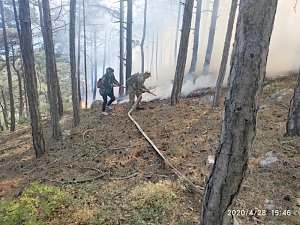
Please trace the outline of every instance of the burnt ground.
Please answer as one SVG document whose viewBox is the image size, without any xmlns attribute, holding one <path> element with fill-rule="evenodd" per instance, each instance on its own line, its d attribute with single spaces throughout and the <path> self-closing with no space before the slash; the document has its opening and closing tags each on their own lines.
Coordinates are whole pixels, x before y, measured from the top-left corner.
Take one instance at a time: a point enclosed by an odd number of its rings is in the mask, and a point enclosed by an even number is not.
<svg viewBox="0 0 300 225">
<path fill-rule="evenodd" d="M 51 134 L 49 124 L 45 121 L 46 153 L 41 159 L 35 159 L 31 144 L 31 135 L 28 127 L 15 132 L 0 134 L 0 199 L 17 198 L 25 187 L 32 181 L 39 181 L 50 184 L 58 185 L 89 180 L 103 174 L 102 178 L 92 181 L 100 190 L 103 185 L 119 179 L 126 191 L 144 181 L 156 182 L 162 180 L 176 182 L 179 178 L 163 161 L 141 134 L 127 116 L 127 104 L 115 105 L 107 117 L 100 116 L 100 109 L 90 109 L 81 111 L 81 125 L 76 128 L 71 128 L 71 116 L 65 116 L 61 125 L 64 130 L 71 130 L 71 135 L 60 141 L 55 141 L 50 138 Z M 263 224 L 271 221 L 277 224 L 295 225 L 300 223 L 300 139 L 284 137 L 285 125 L 291 93 L 296 79 L 294 75 L 273 80 L 268 80 L 264 88 L 260 103 L 260 108 L 257 119 L 257 133 L 250 157 L 248 170 L 240 192 L 233 208 L 237 210 L 264 210 L 269 207 L 281 210 L 291 210 L 292 215 L 279 216 L 263 215 L 238 215 L 237 219 L 244 225 Z M 208 156 L 214 155 L 218 144 L 223 106 L 212 108 L 208 97 L 209 93 L 200 91 L 182 99 L 178 105 L 171 107 L 168 100 L 155 100 L 144 103 L 146 110 L 135 111 L 132 115 L 168 160 L 173 165 L 197 186 L 203 187 L 212 167 L 206 164 Z M 198 222 L 202 195 L 186 184 L 186 190 L 180 194 L 180 201 L 184 203 L 187 212 L 181 212 L 192 221 Z M 75 208 L 71 206 L 60 210 L 54 217 L 49 219 L 49 224 L 79 224 L 83 217 L 89 217 L 87 213 L 80 212 Z M 261 167 L 260 163 L 271 150 L 278 159 L 276 163 Z M 79 190 L 83 188 L 87 183 L 70 185 Z M 92 204 L 97 205 L 97 199 Z"/>
</svg>

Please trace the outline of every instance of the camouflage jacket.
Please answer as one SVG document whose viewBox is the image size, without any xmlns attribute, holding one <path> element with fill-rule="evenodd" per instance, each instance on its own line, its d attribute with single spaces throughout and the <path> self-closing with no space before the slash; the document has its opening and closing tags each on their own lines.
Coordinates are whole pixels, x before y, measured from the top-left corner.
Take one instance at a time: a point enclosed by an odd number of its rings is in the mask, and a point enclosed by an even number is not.
<svg viewBox="0 0 300 225">
<path fill-rule="evenodd" d="M 137 91 L 140 91 L 144 93 L 144 92 L 148 91 L 148 90 L 144 84 L 145 80 L 145 79 L 142 73 L 138 73 L 131 75 L 131 77 L 126 80 L 127 86 L 132 88 Z"/>
</svg>

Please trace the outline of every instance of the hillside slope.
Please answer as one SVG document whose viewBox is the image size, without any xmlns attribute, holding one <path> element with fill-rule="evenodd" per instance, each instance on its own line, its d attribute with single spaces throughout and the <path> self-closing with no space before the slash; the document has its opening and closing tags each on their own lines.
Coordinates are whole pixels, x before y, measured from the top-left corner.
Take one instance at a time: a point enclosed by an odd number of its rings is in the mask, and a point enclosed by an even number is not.
<svg viewBox="0 0 300 225">
<path fill-rule="evenodd" d="M 73 129 L 71 125 L 71 117 L 65 116 L 62 124 L 63 130 L 70 130 L 72 134 L 59 141 L 50 140 L 49 124 L 45 121 L 45 133 L 47 149 L 46 154 L 40 159 L 35 159 L 31 144 L 30 128 L 19 130 L 11 134 L 0 134 L 0 199 L 17 198 L 25 187 L 32 181 L 40 181 L 47 184 L 62 186 L 70 195 L 73 200 L 67 205 L 56 210 L 55 214 L 49 217 L 47 224 L 126 224 L 126 215 L 114 222 L 109 219 L 104 222 L 90 222 L 104 209 L 105 216 L 112 212 L 117 219 L 120 208 L 125 207 L 123 200 L 128 197 L 133 189 L 148 182 L 155 183 L 162 181 L 177 194 L 173 201 L 180 211 L 164 215 L 167 219 L 154 222 L 150 220 L 145 224 L 191 224 L 199 222 L 199 212 L 202 194 L 195 191 L 187 182 L 181 181 L 171 168 L 165 165 L 163 161 L 132 123 L 127 116 L 126 104 L 113 106 L 108 116 L 100 116 L 100 109 L 83 110 L 81 114 L 81 125 Z M 265 210 L 269 208 L 281 210 L 291 210 L 291 215 L 274 216 L 269 212 L 265 215 L 237 215 L 237 219 L 243 224 L 266 224 L 271 221 L 280 224 L 293 225 L 300 224 L 300 139 L 283 137 L 289 103 L 296 77 L 294 75 L 266 82 L 260 104 L 257 125 L 257 134 L 252 150 L 247 174 L 234 208 L 238 210 Z M 146 110 L 135 111 L 132 115 L 169 161 L 173 165 L 198 187 L 203 188 L 212 166 L 207 164 L 208 157 L 213 156 L 218 144 L 218 137 L 221 127 L 222 107 L 211 108 L 209 93 L 204 94 L 200 92 L 181 99 L 178 105 L 171 107 L 168 100 L 155 100 L 144 103 Z M 266 158 L 266 154 L 275 156 L 279 160 L 266 166 L 260 164 Z M 180 216 L 185 218 L 185 222 L 179 223 Z M 112 208 L 102 208 L 110 203 Z M 75 204 L 75 199 L 82 199 Z M 109 194 L 114 192 L 114 198 Z"/>
</svg>

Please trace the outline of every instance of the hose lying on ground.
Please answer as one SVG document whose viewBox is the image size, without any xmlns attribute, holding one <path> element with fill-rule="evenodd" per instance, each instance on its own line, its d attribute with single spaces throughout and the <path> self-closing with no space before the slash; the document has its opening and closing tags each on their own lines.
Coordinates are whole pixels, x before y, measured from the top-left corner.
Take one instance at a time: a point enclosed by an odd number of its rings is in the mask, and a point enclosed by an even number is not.
<svg viewBox="0 0 300 225">
<path fill-rule="evenodd" d="M 201 193 L 203 193 L 203 190 L 204 188 L 197 186 L 185 176 L 180 172 L 168 161 L 157 147 L 153 142 L 147 135 L 139 125 L 134 119 L 131 115 L 132 112 L 136 107 L 139 101 L 141 101 L 142 96 L 139 96 L 137 100 L 128 113 L 128 116 L 130 119 L 135 125 L 141 133 L 154 149 L 158 154 L 164 161 L 167 164 L 173 169 L 178 176 L 178 177 L 183 179 L 185 180 L 194 188 Z"/>
</svg>

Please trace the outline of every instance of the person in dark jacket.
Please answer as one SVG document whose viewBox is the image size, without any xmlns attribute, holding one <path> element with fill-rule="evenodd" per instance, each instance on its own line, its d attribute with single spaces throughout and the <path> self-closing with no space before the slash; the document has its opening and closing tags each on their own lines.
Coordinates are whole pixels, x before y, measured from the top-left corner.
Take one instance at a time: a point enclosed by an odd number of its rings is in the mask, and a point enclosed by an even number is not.
<svg viewBox="0 0 300 225">
<path fill-rule="evenodd" d="M 101 89 L 99 91 L 101 96 L 103 97 L 102 112 L 103 115 L 108 115 L 107 111 L 106 113 L 106 108 L 109 108 L 110 110 L 110 106 L 116 98 L 115 97 L 113 91 L 113 87 L 116 86 L 122 86 L 115 78 L 114 73 L 114 69 L 110 67 L 109 67 L 106 69 L 106 73 L 103 75 L 102 80 L 103 84 L 103 88 L 99 88 Z M 110 97 L 110 100 L 108 101 L 107 97 Z"/>
</svg>

